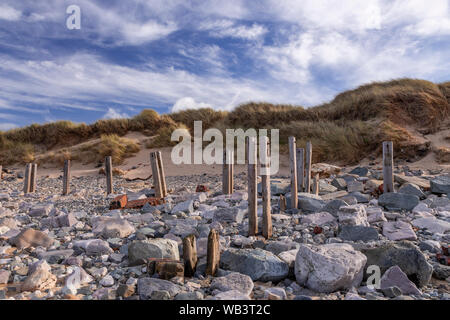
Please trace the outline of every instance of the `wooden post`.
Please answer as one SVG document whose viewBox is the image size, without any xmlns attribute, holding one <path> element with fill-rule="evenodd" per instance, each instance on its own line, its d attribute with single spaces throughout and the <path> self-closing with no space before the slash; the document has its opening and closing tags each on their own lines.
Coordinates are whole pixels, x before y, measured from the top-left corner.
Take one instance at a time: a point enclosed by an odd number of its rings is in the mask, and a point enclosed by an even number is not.
<svg viewBox="0 0 450 320">
<path fill-rule="evenodd" d="M 281 212 L 283 212 L 284 213 L 286 209 L 286 199 L 284 195 L 280 195 L 279 200 L 280 213 Z"/>
<path fill-rule="evenodd" d="M 159 169 L 161 185 L 163 197 L 165 197 L 167 194 L 167 190 L 165 177 L 165 173 L 162 159 L 162 155 L 161 151 L 157 151 L 157 160 Z"/>
<path fill-rule="evenodd" d="M 393 142 L 391 141 L 386 141 L 388 142 L 383 142 L 383 187 L 384 193 L 395 192 L 394 187 L 393 163 Z"/>
<path fill-rule="evenodd" d="M 271 206 L 271 198 L 270 175 L 270 151 L 269 140 L 267 136 L 260 136 L 260 148 L 261 170 L 261 175 L 262 179 L 261 183 L 262 187 L 263 213 L 263 221 L 262 230 L 263 236 L 267 239 L 272 237 L 272 229 Z"/>
<path fill-rule="evenodd" d="M 26 194 L 30 192 L 31 176 L 31 166 L 33 166 L 29 163 L 28 163 L 25 168 L 24 183 L 24 187 L 23 191 L 25 195 Z"/>
<path fill-rule="evenodd" d="M 208 237 L 207 250 L 207 259 L 206 272 L 205 270 L 206 275 L 208 275 L 215 276 L 219 267 L 220 257 L 219 235 L 216 229 L 211 229 L 211 230 Z"/>
<path fill-rule="evenodd" d="M 229 150 L 228 155 L 229 153 L 228 160 L 229 158 L 228 168 L 229 180 L 228 178 L 229 184 L 229 194 L 232 194 L 234 191 L 234 150 Z"/>
<path fill-rule="evenodd" d="M 297 152 L 296 156 L 297 164 L 297 178 L 298 192 L 304 192 L 304 183 L 305 171 L 304 152 L 305 150 L 302 148 L 297 148 L 296 152 Z"/>
<path fill-rule="evenodd" d="M 311 179 L 312 159 L 312 146 L 311 142 L 307 142 L 306 146 L 305 157 L 305 191 L 303 192 L 310 193 L 311 191 Z"/>
<path fill-rule="evenodd" d="M 64 164 L 63 181 L 63 195 L 68 195 L 70 192 L 70 182 L 71 178 L 70 165 L 71 160 L 65 160 Z"/>
<path fill-rule="evenodd" d="M 197 258 L 197 254 L 196 239 L 194 234 L 193 234 L 186 236 L 183 240 L 183 249 L 184 271 L 184 275 L 188 277 L 192 277 L 195 273 L 198 259 Z"/>
<path fill-rule="evenodd" d="M 230 182 L 229 180 L 230 176 L 229 171 L 229 167 L 227 163 L 227 151 L 225 148 L 223 151 L 223 167 L 222 186 L 222 193 L 225 194 L 229 194 L 230 186 Z"/>
<path fill-rule="evenodd" d="M 289 137 L 289 157 L 290 167 L 291 189 L 291 208 L 293 209 L 297 209 L 298 207 L 298 199 L 297 178 L 297 171 L 296 150 L 296 138 L 294 137 Z"/>
<path fill-rule="evenodd" d="M 105 165 L 106 185 L 106 189 L 107 194 L 109 194 L 113 193 L 113 177 L 112 168 L 113 170 L 112 163 L 112 158 L 111 156 L 107 156 L 106 158 L 105 156 Z"/>
<path fill-rule="evenodd" d="M 319 191 L 320 187 L 319 185 L 320 175 L 321 174 L 317 173 L 314 178 L 313 188 L 313 192 L 315 195 L 319 195 Z"/>
<path fill-rule="evenodd" d="M 249 236 L 254 236 L 258 233 L 257 214 L 257 150 L 256 137 L 249 137 L 247 146 L 248 150 L 247 155 L 248 153 L 248 208 L 249 230 Z"/>
<path fill-rule="evenodd" d="M 32 163 L 31 166 L 31 170 L 30 187 L 30 191 L 31 193 L 35 193 L 36 192 L 37 180 L 37 165 L 36 163 Z"/>
<path fill-rule="evenodd" d="M 156 152 L 151 152 L 150 157 L 150 159 L 152 170 L 153 181 L 155 189 L 155 195 L 158 199 L 163 197 L 161 181 L 160 179 L 161 175 L 160 175 Z"/>
<path fill-rule="evenodd" d="M 2 179 L 3 169 L 1 165 L 0 166 L 0 181 L 2 181 Z"/>
</svg>

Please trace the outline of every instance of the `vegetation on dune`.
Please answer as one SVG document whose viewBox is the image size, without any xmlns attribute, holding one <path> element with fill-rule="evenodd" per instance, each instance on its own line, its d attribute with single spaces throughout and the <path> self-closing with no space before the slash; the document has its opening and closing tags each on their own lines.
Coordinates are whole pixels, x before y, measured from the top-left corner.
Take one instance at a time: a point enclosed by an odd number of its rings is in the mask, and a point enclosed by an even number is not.
<svg viewBox="0 0 450 320">
<path fill-rule="evenodd" d="M 381 142 L 385 140 L 395 141 L 396 157 L 405 158 L 425 154 L 431 150 L 418 136 L 417 131 L 424 134 L 436 132 L 448 118 L 450 110 L 450 82 L 438 84 L 422 80 L 408 79 L 400 79 L 387 82 L 377 82 L 361 86 L 355 89 L 341 93 L 328 103 L 306 109 L 300 106 L 250 102 L 239 106 L 230 112 L 216 111 L 209 108 L 182 111 L 161 116 L 155 110 L 145 110 L 133 118 L 127 119 L 100 120 L 92 124 L 75 124 L 69 121 L 62 121 L 41 125 L 37 124 L 0 133 L 0 160 L 2 164 L 33 161 L 38 153 L 46 153 L 46 161 L 60 163 L 67 159 L 76 157 L 84 162 L 97 161 L 107 155 L 113 155 L 113 162 L 120 163 L 140 147 L 120 137 L 132 131 L 141 132 L 150 137 L 144 144 L 148 149 L 173 145 L 170 139 L 172 131 L 177 128 L 187 128 L 193 133 L 194 121 L 201 120 L 203 124 L 203 130 L 213 127 L 225 132 L 226 128 L 280 129 L 280 150 L 285 151 L 288 137 L 292 135 L 297 137 L 299 147 L 304 146 L 307 141 L 312 141 L 314 161 L 326 161 L 356 163 L 366 156 L 381 153 Z M 66 148 L 101 136 L 100 143 L 96 145 L 87 144 L 75 152 Z"/>
</svg>

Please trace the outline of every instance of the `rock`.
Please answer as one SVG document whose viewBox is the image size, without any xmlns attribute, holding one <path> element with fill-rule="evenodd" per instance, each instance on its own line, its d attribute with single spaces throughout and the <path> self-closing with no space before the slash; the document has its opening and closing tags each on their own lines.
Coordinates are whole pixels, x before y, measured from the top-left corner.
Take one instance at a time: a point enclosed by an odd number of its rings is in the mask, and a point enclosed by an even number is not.
<svg viewBox="0 0 450 320">
<path fill-rule="evenodd" d="M 93 232 L 95 236 L 101 236 L 106 239 L 111 238 L 123 238 L 127 237 L 135 232 L 135 229 L 127 220 L 119 218 L 107 218 L 101 217 L 101 219 L 96 219 L 93 223 Z"/>
<path fill-rule="evenodd" d="M 287 295 L 285 290 L 282 288 L 276 287 L 272 287 L 267 289 L 264 291 L 264 299 L 273 300 L 285 300 L 287 299 Z"/>
<path fill-rule="evenodd" d="M 394 222 L 384 222 L 383 225 L 383 235 L 388 238 L 388 239 L 393 241 L 406 240 L 410 240 L 414 241 L 417 240 L 417 236 L 412 228 L 410 224 L 402 221 L 396 221 Z"/>
<path fill-rule="evenodd" d="M 346 183 L 345 179 L 340 178 L 336 178 L 332 180 L 331 185 L 335 187 L 339 190 L 346 190 L 347 186 L 347 181 Z"/>
<path fill-rule="evenodd" d="M 316 213 L 301 217 L 301 223 L 304 224 L 311 224 L 320 226 L 326 224 L 336 222 L 336 220 L 330 213 L 326 212 L 318 212 L 320 213 Z"/>
<path fill-rule="evenodd" d="M 273 195 L 274 195 L 278 196 L 282 194 L 286 194 L 290 189 L 290 181 L 287 179 L 271 179 L 270 183 L 271 193 Z M 257 189 L 258 193 L 262 194 L 262 190 L 261 183 L 258 183 Z"/>
<path fill-rule="evenodd" d="M 237 290 L 229 290 L 231 291 L 222 292 L 213 297 L 213 300 L 250 300 L 250 298 L 246 295 Z"/>
<path fill-rule="evenodd" d="M 182 202 L 175 205 L 171 212 L 173 214 L 180 212 L 190 213 L 194 212 L 194 200 L 188 200 L 183 202 Z"/>
<path fill-rule="evenodd" d="M 425 229 L 433 233 L 445 234 L 446 233 L 450 231 L 450 223 L 443 220 L 438 219 L 434 217 L 428 217 L 424 218 L 419 218 L 412 221 L 412 225 L 421 229 Z"/>
<path fill-rule="evenodd" d="M 351 174 L 357 175 L 361 177 L 365 177 L 368 176 L 369 172 L 369 169 L 365 167 L 357 167 L 348 173 Z"/>
<path fill-rule="evenodd" d="M 365 188 L 368 192 L 372 193 L 379 189 L 382 184 L 383 184 L 383 181 L 381 180 L 369 179 L 365 184 Z"/>
<path fill-rule="evenodd" d="M 173 297 L 182 291 L 182 287 L 169 281 L 161 279 L 144 277 L 138 280 L 137 286 L 139 295 L 141 300 L 147 300 L 151 298 L 154 291 L 167 291 L 171 297 Z"/>
<path fill-rule="evenodd" d="M 125 298 L 127 298 L 131 296 L 135 293 L 135 286 L 133 285 L 124 284 L 120 284 L 117 289 L 116 292 L 118 296 Z"/>
<path fill-rule="evenodd" d="M 393 298 L 398 297 L 402 295 L 402 293 L 401 289 L 395 286 L 391 287 L 389 287 L 381 288 L 380 290 L 383 294 L 384 296 L 392 299 Z"/>
<path fill-rule="evenodd" d="M 432 261 L 433 271 L 433 277 L 440 280 L 445 280 L 450 278 L 450 266 L 443 265 L 439 263 L 433 262 Z"/>
<path fill-rule="evenodd" d="M 443 250 L 441 250 L 441 246 L 439 242 L 432 240 L 426 240 L 419 243 L 419 248 L 423 251 L 428 251 L 432 253 L 439 253 Z"/>
<path fill-rule="evenodd" d="M 93 278 L 88 274 L 86 272 L 83 268 L 77 266 L 73 266 L 73 272 L 67 277 L 65 282 L 65 286 L 63 289 L 64 292 L 68 292 L 72 294 L 76 294 L 78 289 L 84 285 L 89 283 L 93 281 Z"/>
<path fill-rule="evenodd" d="M 421 291 L 417 289 L 414 283 L 410 281 L 405 273 L 397 266 L 393 266 L 386 271 L 383 275 L 380 281 L 380 289 L 383 289 L 396 286 L 400 289 L 402 294 L 409 295 L 422 295 Z"/>
<path fill-rule="evenodd" d="M 449 194 L 450 192 L 450 176 L 446 175 L 442 175 L 444 176 L 439 176 L 431 180 L 430 183 L 431 192 L 437 194 Z"/>
<path fill-rule="evenodd" d="M 349 206 L 344 206 L 340 208 L 338 214 L 338 218 L 339 224 L 344 225 L 354 225 L 369 226 L 369 222 L 367 220 L 367 216 L 365 208 L 363 205 L 353 205 Z"/>
<path fill-rule="evenodd" d="M 220 265 L 222 269 L 238 272 L 250 276 L 253 281 L 278 281 L 287 277 L 289 270 L 289 268 L 287 264 L 272 253 L 268 251 L 260 249 L 235 249 L 231 248 L 222 253 L 220 260 Z"/>
<path fill-rule="evenodd" d="M 414 195 L 398 193 L 384 193 L 379 197 L 378 202 L 379 205 L 384 207 L 388 210 L 405 210 L 410 211 L 419 204 L 419 197 Z"/>
<path fill-rule="evenodd" d="M 343 289 L 348 289 L 352 287 L 358 287 L 363 278 L 364 267 L 366 263 L 366 257 L 359 252 L 354 250 L 353 247 L 347 244 L 334 244 L 316 245 L 310 245 L 302 244 L 297 254 L 295 265 L 295 276 L 297 281 L 301 286 L 305 286 L 317 292 L 328 293 Z"/>
<path fill-rule="evenodd" d="M 51 269 L 45 260 L 41 260 L 33 266 L 33 270 L 30 274 L 25 280 L 21 287 L 21 291 L 33 291 L 38 290 L 42 291 L 53 288 L 56 284 L 57 278 L 51 273 Z"/>
<path fill-rule="evenodd" d="M 369 203 L 370 199 L 370 197 L 369 195 L 363 194 L 360 192 L 353 192 L 348 195 L 349 196 L 354 197 L 356 199 L 357 203 Z"/>
<path fill-rule="evenodd" d="M 6 270 L 0 270 L 0 284 L 7 284 L 10 276 L 11 272 Z"/>
<path fill-rule="evenodd" d="M 360 241 L 366 242 L 373 241 L 377 241 L 379 235 L 377 229 L 370 227 L 362 226 L 358 225 L 354 226 L 350 225 L 344 225 L 340 228 L 340 232 L 338 236 L 340 238 L 347 241 L 355 241 L 353 242 Z"/>
<path fill-rule="evenodd" d="M 105 241 L 100 239 L 89 239 L 87 240 L 83 240 L 75 241 L 73 247 L 75 251 L 83 251 L 89 256 L 99 256 L 113 253 L 113 251 L 110 247 L 108 243 L 108 242 Z"/>
<path fill-rule="evenodd" d="M 332 200 L 325 205 L 322 209 L 324 212 L 328 212 L 329 213 L 335 217 L 337 218 L 340 207 L 344 206 L 348 206 L 348 205 L 345 201 L 338 199 L 334 199 L 336 200 Z"/>
<path fill-rule="evenodd" d="M 202 300 L 204 299 L 204 295 L 200 292 L 196 291 L 194 292 L 184 292 L 180 293 L 175 296 L 174 300 Z"/>
<path fill-rule="evenodd" d="M 297 249 L 298 247 L 298 243 L 290 241 L 270 241 L 265 247 L 264 249 L 273 253 L 276 255 L 280 254 L 281 252 L 288 251 L 292 249 Z"/>
<path fill-rule="evenodd" d="M 367 256 L 367 266 L 374 265 L 379 266 L 382 274 L 395 265 L 399 266 L 404 273 L 419 287 L 422 287 L 428 284 L 432 276 L 433 268 L 427 261 L 426 257 L 423 254 L 415 245 L 407 241 L 402 241 L 400 242 L 392 242 L 379 247 L 362 249 L 362 253 Z"/>
<path fill-rule="evenodd" d="M 35 207 L 31 208 L 28 214 L 32 217 L 41 217 L 48 216 L 53 209 L 54 208 L 53 204 L 48 204 L 46 205 L 42 205 Z"/>
<path fill-rule="evenodd" d="M 253 289 L 254 285 L 252 279 L 247 275 L 236 272 L 232 272 L 227 275 L 222 277 L 217 277 L 212 280 L 210 287 L 211 290 L 218 290 L 223 291 L 236 290 L 240 292 L 245 295 L 249 296 Z"/>
<path fill-rule="evenodd" d="M 15 246 L 19 249 L 24 249 L 30 247 L 38 247 L 40 246 L 48 248 L 53 244 L 54 240 L 44 233 L 40 231 L 32 229 L 26 229 L 21 232 L 16 236 L 10 239 L 10 243 Z"/>
<path fill-rule="evenodd" d="M 297 255 L 298 249 L 294 249 L 294 250 L 285 251 L 278 254 L 278 257 L 283 261 L 288 264 L 289 268 L 289 276 L 294 275 L 294 271 L 296 255 Z"/>
<path fill-rule="evenodd" d="M 61 263 L 64 259 L 66 259 L 74 254 L 74 250 L 70 249 L 65 249 L 67 250 L 57 250 L 47 251 L 41 252 L 37 254 L 38 258 L 41 259 L 45 260 L 51 264 L 57 264 Z"/>
<path fill-rule="evenodd" d="M 298 208 L 302 210 L 305 213 L 313 213 L 322 211 L 322 208 L 326 205 L 325 201 L 323 201 L 321 197 L 312 194 L 304 193 L 299 193 L 298 196 Z M 290 196 L 289 199 L 285 199 L 290 202 Z M 288 207 L 289 209 L 289 204 Z"/>
<path fill-rule="evenodd" d="M 247 213 L 247 209 L 243 209 L 238 207 L 234 207 L 230 208 L 219 208 L 214 211 L 213 221 L 225 222 L 229 222 L 229 223 L 233 222 L 242 223 L 242 221 L 244 217 Z"/>
<path fill-rule="evenodd" d="M 407 184 L 402 185 L 400 189 L 399 188 L 398 193 L 413 195 L 417 196 L 420 199 L 425 199 L 426 197 L 426 196 L 418 186 L 414 184 L 410 183 L 405 183 Z"/>
<path fill-rule="evenodd" d="M 387 221 L 381 208 L 375 207 L 368 207 L 370 208 L 366 208 L 367 218 L 368 222 L 371 223 L 382 222 Z"/>
<path fill-rule="evenodd" d="M 131 266 L 145 263 L 148 258 L 166 258 L 176 260 L 180 260 L 178 245 L 176 241 L 169 239 L 150 239 L 152 240 L 140 241 L 135 241 L 129 245 L 128 252 L 129 263 Z"/>
<path fill-rule="evenodd" d="M 111 275 L 107 275 L 98 283 L 104 287 L 109 287 L 113 286 L 115 282 L 113 277 Z"/>
<path fill-rule="evenodd" d="M 430 213 L 430 215 L 433 211 L 432 209 L 428 207 L 428 205 L 424 203 L 420 203 L 415 207 L 413 208 L 412 212 L 415 214 Z"/>
<path fill-rule="evenodd" d="M 358 192 L 363 192 L 364 190 L 364 184 L 360 181 L 352 181 L 347 184 L 347 190 L 349 193 Z"/>
</svg>

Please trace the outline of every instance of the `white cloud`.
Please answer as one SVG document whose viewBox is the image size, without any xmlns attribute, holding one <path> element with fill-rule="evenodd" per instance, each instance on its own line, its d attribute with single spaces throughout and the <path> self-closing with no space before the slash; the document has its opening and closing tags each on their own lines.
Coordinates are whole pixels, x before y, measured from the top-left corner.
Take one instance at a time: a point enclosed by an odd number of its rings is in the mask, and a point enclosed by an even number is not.
<svg viewBox="0 0 450 320">
<path fill-rule="evenodd" d="M 16 21 L 20 19 L 22 14 L 21 11 L 15 9 L 9 6 L 5 5 L 0 5 L 0 19 L 11 21 Z"/>
<path fill-rule="evenodd" d="M 185 97 L 176 101 L 176 103 L 172 106 L 171 110 L 172 112 L 176 112 L 188 109 L 196 109 L 207 108 L 211 108 L 211 105 L 202 102 L 198 103 L 192 98 L 190 97 Z"/>
<path fill-rule="evenodd" d="M 225 38 L 225 37 L 238 38 L 248 40 L 256 40 L 261 38 L 269 31 L 265 26 L 255 23 L 249 26 L 243 24 L 239 24 L 235 21 L 224 19 L 220 20 L 212 21 L 211 20 L 203 22 L 198 26 L 199 30 L 207 30 L 212 37 Z"/>
<path fill-rule="evenodd" d="M 108 111 L 104 114 L 102 118 L 105 119 L 114 119 L 129 118 L 128 114 L 124 113 L 120 113 L 120 112 L 113 108 L 108 108 Z"/>
<path fill-rule="evenodd" d="M 18 126 L 16 124 L 12 123 L 0 123 L 0 131 L 7 131 L 11 129 L 17 128 Z"/>
</svg>

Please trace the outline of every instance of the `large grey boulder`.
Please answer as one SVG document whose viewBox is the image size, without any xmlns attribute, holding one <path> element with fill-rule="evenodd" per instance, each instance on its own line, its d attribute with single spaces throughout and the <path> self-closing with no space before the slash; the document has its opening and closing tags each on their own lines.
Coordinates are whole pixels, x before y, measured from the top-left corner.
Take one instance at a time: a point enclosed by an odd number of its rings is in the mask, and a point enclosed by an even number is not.
<svg viewBox="0 0 450 320">
<path fill-rule="evenodd" d="M 227 275 L 222 277 L 217 277 L 212 280 L 210 287 L 211 290 L 218 290 L 223 292 L 231 290 L 237 290 L 242 293 L 248 296 L 250 295 L 253 289 L 254 285 L 252 279 L 247 275 L 236 272 L 232 272 Z"/>
<path fill-rule="evenodd" d="M 417 236 L 410 224 L 403 221 L 394 221 L 390 222 L 383 222 L 383 235 L 387 238 L 392 241 L 409 240 L 417 240 Z"/>
<path fill-rule="evenodd" d="M 437 194 L 449 194 L 450 192 L 450 176 L 446 175 L 442 175 L 444 176 L 439 176 L 431 180 L 430 183 L 431 192 Z"/>
<path fill-rule="evenodd" d="M 361 241 L 365 242 L 374 241 L 378 240 L 379 235 L 377 229 L 371 227 L 356 225 L 357 226 L 348 225 L 344 225 L 340 227 L 340 231 L 338 237 L 344 240 L 349 241 Z"/>
<path fill-rule="evenodd" d="M 420 187 L 412 183 L 407 183 L 403 185 L 402 185 L 400 189 L 399 188 L 398 193 L 400 193 L 412 195 L 419 197 L 419 199 L 425 199 L 426 197 L 426 196 L 420 188 Z"/>
<path fill-rule="evenodd" d="M 235 249 L 231 248 L 222 253 L 220 260 L 220 265 L 222 269 L 238 272 L 250 276 L 253 281 L 278 281 L 288 277 L 289 266 L 283 261 L 272 253 L 268 251 L 260 249 Z"/>
<path fill-rule="evenodd" d="M 304 212 L 305 213 L 314 213 L 322 211 L 322 208 L 325 206 L 326 202 L 319 196 L 317 196 L 313 194 L 303 193 L 299 193 L 298 196 L 298 208 Z"/>
<path fill-rule="evenodd" d="M 418 295 L 418 296 L 422 295 L 421 291 L 417 289 L 416 285 L 408 279 L 407 275 L 397 266 L 393 266 L 386 271 L 383 275 L 380 281 L 380 288 L 381 290 L 392 287 L 397 287 L 401 290 L 403 295 Z"/>
<path fill-rule="evenodd" d="M 340 199 L 336 199 L 329 201 L 322 209 L 322 211 L 327 212 L 336 217 L 338 216 L 339 209 L 343 206 L 348 206 L 348 203 Z"/>
<path fill-rule="evenodd" d="M 169 239 L 149 239 L 151 240 L 139 241 L 135 241 L 130 244 L 128 248 L 128 257 L 130 266 L 142 264 L 146 262 L 148 258 L 166 258 L 176 260 L 180 260 L 178 245 L 176 241 Z"/>
<path fill-rule="evenodd" d="M 336 244 L 314 245 L 310 245 L 302 244 L 297 254 L 295 265 L 295 274 L 297 282 L 301 285 L 318 292 L 328 293 L 343 289 L 348 289 L 359 286 L 363 278 L 364 267 L 367 259 L 363 254 L 353 249 L 353 247 L 347 244 Z"/>
<path fill-rule="evenodd" d="M 352 205 L 350 206 L 344 206 L 339 209 L 338 216 L 338 220 L 340 225 L 354 225 L 369 226 L 369 221 L 368 223 L 366 211 L 364 205 Z"/>
<path fill-rule="evenodd" d="M 446 233 L 450 231 L 450 223 L 443 220 L 438 219 L 434 217 L 426 217 L 422 218 L 419 218 L 412 221 L 412 225 L 421 229 L 425 229 L 433 233 L 445 234 Z"/>
<path fill-rule="evenodd" d="M 378 202 L 379 205 L 384 207 L 388 210 L 404 210 L 411 211 L 419 204 L 420 200 L 418 196 L 414 195 L 398 193 L 384 193 L 379 197 Z"/>
<path fill-rule="evenodd" d="M 409 241 L 403 241 L 399 242 L 393 242 L 374 248 L 364 248 L 360 251 L 367 257 L 367 262 L 366 266 L 374 265 L 378 266 L 383 274 L 390 268 L 396 265 L 407 275 L 409 279 L 415 283 L 418 287 L 422 287 L 428 284 L 431 278 L 433 271 L 433 267 L 428 263 L 426 258 L 420 250 L 419 248 Z"/>
</svg>

